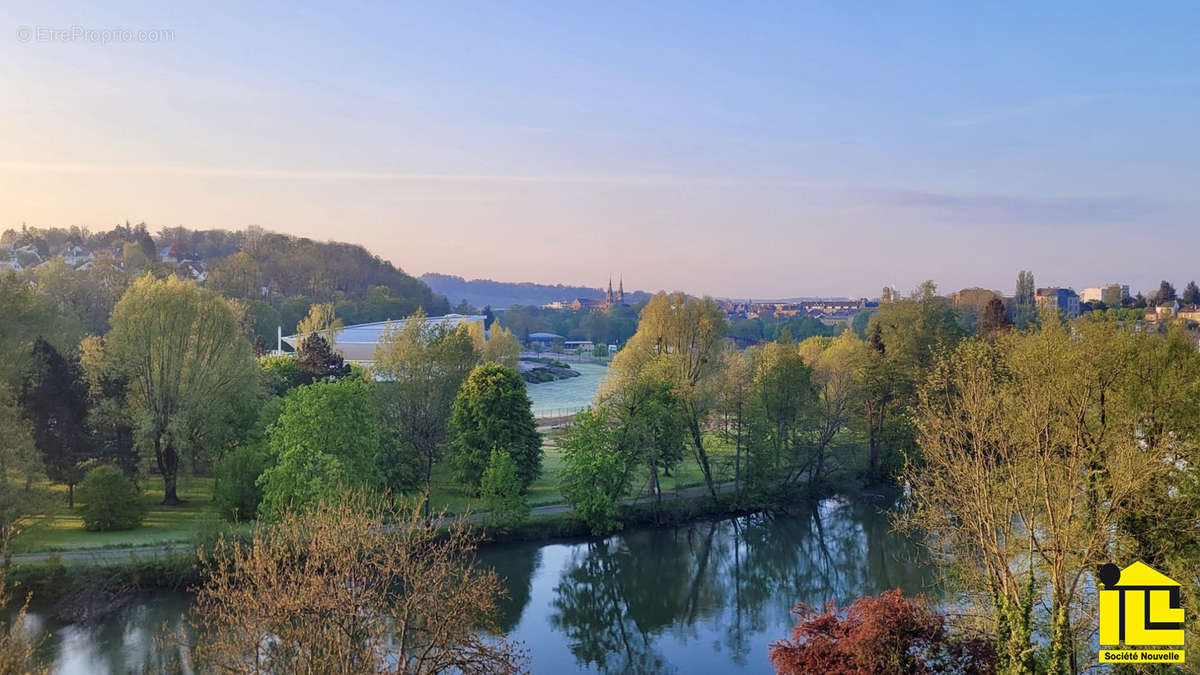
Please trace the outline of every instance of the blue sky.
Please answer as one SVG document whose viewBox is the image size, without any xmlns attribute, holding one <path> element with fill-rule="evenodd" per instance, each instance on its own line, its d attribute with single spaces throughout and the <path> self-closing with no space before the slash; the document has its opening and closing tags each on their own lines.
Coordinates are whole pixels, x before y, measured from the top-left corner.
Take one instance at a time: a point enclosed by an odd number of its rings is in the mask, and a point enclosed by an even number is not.
<svg viewBox="0 0 1200 675">
<path fill-rule="evenodd" d="M 1018 268 L 1034 269 L 1038 283 L 1083 286 L 1118 280 L 1146 289 L 1165 276 L 1180 286 L 1200 274 L 1196 252 L 1200 87 L 1200 4 L 1020 3 L 967 8 L 965 3 L 440 3 L 337 6 L 134 3 L 89 4 L 16 2 L 0 10 L 0 224 L 111 226 L 117 222 L 235 228 L 250 224 L 320 238 L 358 241 L 411 272 L 435 271 L 500 279 L 602 284 L 612 271 L 634 287 L 739 296 L 876 294 L 885 283 L 907 289 L 930 277 L 946 290 L 980 284 L 1010 291 Z M 38 27 L 70 28 L 172 31 L 168 40 L 104 44 L 86 39 L 39 39 Z"/>
</svg>

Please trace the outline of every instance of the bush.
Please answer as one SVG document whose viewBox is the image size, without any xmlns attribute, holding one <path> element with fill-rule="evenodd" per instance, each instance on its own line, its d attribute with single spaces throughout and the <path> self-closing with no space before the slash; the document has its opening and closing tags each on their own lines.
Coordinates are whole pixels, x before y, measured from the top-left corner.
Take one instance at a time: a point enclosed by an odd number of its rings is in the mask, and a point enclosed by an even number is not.
<svg viewBox="0 0 1200 675">
<path fill-rule="evenodd" d="M 936 613 L 922 597 L 904 598 L 902 590 L 896 589 L 878 596 L 860 598 L 842 614 L 831 603 L 823 610 L 801 604 L 793 611 L 799 616 L 790 639 L 770 644 L 770 660 L 777 673 L 783 674 L 820 672 L 834 674 L 878 673 L 885 675 L 900 675 L 904 673 L 950 672 L 970 674 L 994 672 L 996 662 L 995 644 L 985 637 L 953 635 L 947 630 L 944 617 Z"/>
<path fill-rule="evenodd" d="M 78 495 L 81 502 L 80 511 L 86 531 L 108 531 L 132 529 L 141 525 L 147 510 L 146 504 L 142 500 L 142 492 L 126 474 L 115 466 L 100 466 L 88 472 L 78 488 Z"/>
<path fill-rule="evenodd" d="M 522 493 L 523 486 L 517 472 L 516 464 L 507 452 L 493 450 L 481 480 L 481 492 L 485 506 L 488 510 L 488 523 L 504 533 L 529 518 L 530 508 Z"/>
<path fill-rule="evenodd" d="M 236 449 L 229 453 L 218 462 L 216 469 L 216 482 L 214 488 L 214 499 L 223 518 L 231 522 L 249 521 L 255 518 L 264 493 L 258 482 L 258 478 L 270 465 L 270 457 L 260 446 L 248 445 Z"/>
</svg>

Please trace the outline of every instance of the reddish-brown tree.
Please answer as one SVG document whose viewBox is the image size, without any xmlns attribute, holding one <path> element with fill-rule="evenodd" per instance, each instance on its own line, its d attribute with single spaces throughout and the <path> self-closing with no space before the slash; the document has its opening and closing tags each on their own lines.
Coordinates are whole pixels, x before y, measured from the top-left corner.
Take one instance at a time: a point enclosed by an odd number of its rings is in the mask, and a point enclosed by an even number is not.
<svg viewBox="0 0 1200 675">
<path fill-rule="evenodd" d="M 837 675 L 892 675 L 952 672 L 985 674 L 994 671 L 996 656 L 992 641 L 984 637 L 955 635 L 947 630 L 944 617 L 934 611 L 922 596 L 905 598 L 901 590 L 895 589 L 876 597 L 860 598 L 842 613 L 831 601 L 824 609 L 798 603 L 794 611 L 799 616 L 790 640 L 780 640 L 770 645 L 770 661 L 778 674 L 827 673 Z"/>
</svg>

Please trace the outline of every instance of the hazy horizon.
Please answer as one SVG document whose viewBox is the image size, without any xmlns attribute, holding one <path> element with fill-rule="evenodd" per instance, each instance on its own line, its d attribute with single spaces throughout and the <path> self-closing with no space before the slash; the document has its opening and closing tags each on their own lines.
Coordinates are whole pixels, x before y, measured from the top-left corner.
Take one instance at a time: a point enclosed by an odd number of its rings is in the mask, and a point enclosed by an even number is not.
<svg viewBox="0 0 1200 675">
<path fill-rule="evenodd" d="M 126 220 L 160 226 L 237 229 L 252 225 L 313 238 L 360 243 L 413 275 L 435 272 L 472 278 L 595 286 L 620 273 L 629 289 L 677 289 L 723 297 L 877 296 L 885 284 L 905 291 L 930 278 L 945 292 L 976 285 L 1011 293 L 1018 269 L 1033 269 L 1038 284 L 1083 287 L 1118 281 L 1146 291 L 1165 277 L 1179 288 L 1200 274 L 1194 247 L 1197 216 L 1197 30 L 1200 7 L 1192 4 L 948 7 L 935 4 L 762 7 L 662 3 L 651 6 L 472 4 L 400 7 L 201 6 L 15 2 L 0 9 L 0 138 L 0 227 L 81 225 L 98 230 Z"/>
</svg>

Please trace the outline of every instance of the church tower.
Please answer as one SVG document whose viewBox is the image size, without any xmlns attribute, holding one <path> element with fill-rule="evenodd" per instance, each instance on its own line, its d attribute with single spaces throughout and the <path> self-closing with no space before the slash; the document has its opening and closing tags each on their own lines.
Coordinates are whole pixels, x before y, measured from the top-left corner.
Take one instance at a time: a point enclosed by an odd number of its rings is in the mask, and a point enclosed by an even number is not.
<svg viewBox="0 0 1200 675">
<path fill-rule="evenodd" d="M 625 303 L 623 287 L 623 274 L 619 281 L 619 285 L 616 297 L 616 303 L 622 305 Z"/>
<path fill-rule="evenodd" d="M 613 288 L 611 282 L 611 274 L 610 277 L 607 290 L 605 297 L 605 301 L 606 305 L 612 305 L 614 301 L 614 297 Z"/>
</svg>

